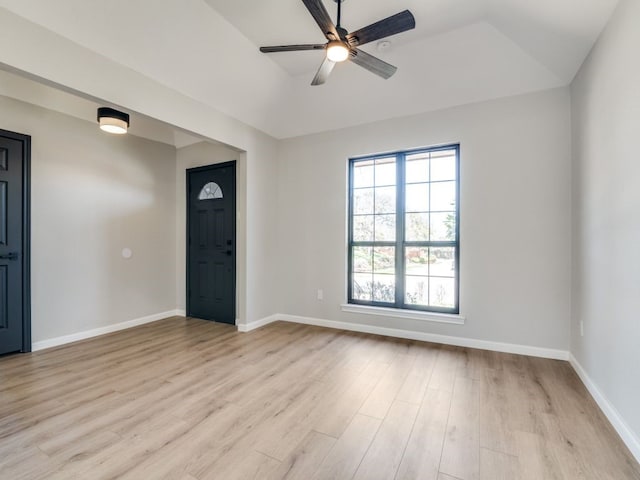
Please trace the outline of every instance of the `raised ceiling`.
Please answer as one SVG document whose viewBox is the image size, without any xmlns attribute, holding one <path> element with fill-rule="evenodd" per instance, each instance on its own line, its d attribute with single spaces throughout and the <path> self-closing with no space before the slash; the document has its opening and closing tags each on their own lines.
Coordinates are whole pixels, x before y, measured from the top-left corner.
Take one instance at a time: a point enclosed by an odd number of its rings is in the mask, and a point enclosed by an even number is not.
<svg viewBox="0 0 640 480">
<path fill-rule="evenodd" d="M 416 16 L 416 30 L 391 37 L 392 48 L 380 52 L 373 43 L 362 48 L 399 67 L 397 75 L 385 81 L 350 63 L 338 65 L 326 85 L 312 88 L 309 84 L 322 59 L 322 51 L 261 55 L 259 45 L 323 42 L 322 34 L 300 0 L 157 0 L 90 2 L 83 0 L 0 0 L 2 7 L 216 109 L 281 139 L 485 100 L 562 86 L 569 84 L 617 5 L 617 0 L 401 0 L 393 2 L 378 0 L 346 0 L 343 6 L 343 25 L 351 31 L 407 8 Z M 336 6 L 333 0 L 323 0 L 334 19 Z M 82 65 L 73 66 L 81 74 Z"/>
</svg>

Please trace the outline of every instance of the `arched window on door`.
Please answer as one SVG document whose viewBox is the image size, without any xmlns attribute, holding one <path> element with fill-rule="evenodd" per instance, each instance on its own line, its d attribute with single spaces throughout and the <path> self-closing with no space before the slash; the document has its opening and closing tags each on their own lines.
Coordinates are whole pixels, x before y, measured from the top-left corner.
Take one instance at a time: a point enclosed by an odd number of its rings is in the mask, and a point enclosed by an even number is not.
<svg viewBox="0 0 640 480">
<path fill-rule="evenodd" d="M 223 194 L 222 190 L 220 186 L 214 182 L 208 182 L 202 189 L 199 194 L 198 199 L 201 200 L 219 199 L 223 198 Z"/>
</svg>

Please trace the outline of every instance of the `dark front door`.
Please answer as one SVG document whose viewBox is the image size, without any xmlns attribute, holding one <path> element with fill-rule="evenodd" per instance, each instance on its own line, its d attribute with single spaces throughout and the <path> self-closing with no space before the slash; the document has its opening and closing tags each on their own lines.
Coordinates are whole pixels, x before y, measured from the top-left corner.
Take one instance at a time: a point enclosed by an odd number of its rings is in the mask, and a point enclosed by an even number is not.
<svg viewBox="0 0 640 480">
<path fill-rule="evenodd" d="M 235 324 L 236 242 L 236 196 L 235 161 L 187 170 L 187 314 L 193 317 L 231 324 Z"/>
<path fill-rule="evenodd" d="M 27 196 L 28 174 L 28 166 L 30 137 L 0 130 L 0 354 L 19 351 L 30 351 L 30 321 L 28 313 L 28 250 L 26 241 L 28 237 L 28 200 Z"/>
</svg>

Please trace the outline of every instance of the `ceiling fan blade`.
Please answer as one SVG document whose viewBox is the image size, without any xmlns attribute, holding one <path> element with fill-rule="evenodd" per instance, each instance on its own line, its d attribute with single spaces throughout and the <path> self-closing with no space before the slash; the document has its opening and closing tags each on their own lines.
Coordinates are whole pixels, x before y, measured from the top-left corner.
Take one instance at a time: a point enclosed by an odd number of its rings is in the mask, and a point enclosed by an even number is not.
<svg viewBox="0 0 640 480">
<path fill-rule="evenodd" d="M 393 35 L 415 28 L 415 19 L 409 10 L 406 10 L 358 30 L 347 35 L 347 39 L 352 46 L 359 46 L 383 38 Z"/>
<path fill-rule="evenodd" d="M 397 71 L 397 67 L 389 64 L 359 49 L 352 49 L 350 59 L 351 61 L 377 75 L 385 79 L 389 78 Z"/>
<path fill-rule="evenodd" d="M 285 52 L 295 51 L 316 50 L 323 50 L 326 48 L 326 44 L 302 44 L 300 45 L 271 46 L 260 47 L 260 51 L 264 53 Z"/>
<path fill-rule="evenodd" d="M 336 28 L 324 6 L 321 0 L 302 0 L 308 10 L 313 17 L 327 39 L 338 39 L 339 37 Z M 333 38 L 330 37 L 331 34 Z"/>
<path fill-rule="evenodd" d="M 311 85 L 315 86 L 320 85 L 325 83 L 333 69 L 336 63 L 325 58 L 311 84 Z"/>
</svg>

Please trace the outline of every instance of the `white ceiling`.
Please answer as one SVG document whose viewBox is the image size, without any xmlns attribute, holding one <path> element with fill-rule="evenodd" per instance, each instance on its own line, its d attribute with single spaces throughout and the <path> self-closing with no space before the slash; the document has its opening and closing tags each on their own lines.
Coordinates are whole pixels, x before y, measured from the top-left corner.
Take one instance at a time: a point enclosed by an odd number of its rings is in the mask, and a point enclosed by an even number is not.
<svg viewBox="0 0 640 480">
<path fill-rule="evenodd" d="M 322 51 L 269 54 L 260 54 L 258 46 L 294 43 L 323 43 L 323 36 L 300 0 L 112 0 L 103 3 L 83 0 L 0 0 L 1 6 L 178 91 L 279 138 L 290 137 L 570 84 L 619 0 L 394 0 L 346 0 L 343 6 L 343 25 L 351 31 L 408 8 L 415 14 L 417 29 L 391 37 L 392 48 L 378 53 L 375 43 L 362 48 L 399 68 L 395 76 L 385 81 L 349 62 L 337 66 L 326 85 L 312 88 L 309 84 L 323 57 Z M 325 7 L 335 19 L 335 1 L 324 0 Z"/>
<path fill-rule="evenodd" d="M 20 100 L 24 102 L 68 115 L 95 124 L 97 130 L 97 107 L 106 106 L 121 108 L 115 105 L 102 104 L 36 81 L 19 76 L 14 73 L 0 70 L 0 95 Z M 154 119 L 130 111 L 130 123 L 129 134 L 173 146 L 177 148 L 181 148 L 207 140 Z"/>
</svg>

